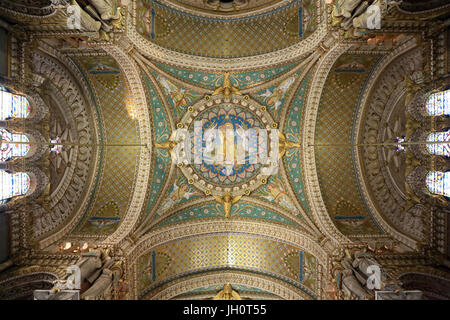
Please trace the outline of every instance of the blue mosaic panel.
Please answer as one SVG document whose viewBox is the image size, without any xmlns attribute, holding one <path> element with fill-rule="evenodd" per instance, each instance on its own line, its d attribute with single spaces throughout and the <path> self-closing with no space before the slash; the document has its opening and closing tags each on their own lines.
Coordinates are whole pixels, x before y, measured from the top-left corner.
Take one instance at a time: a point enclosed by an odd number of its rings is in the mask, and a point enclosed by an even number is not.
<svg viewBox="0 0 450 320">
<path fill-rule="evenodd" d="M 233 217 L 239 217 L 264 220 L 281 223 L 289 225 L 295 225 L 295 223 L 288 219 L 266 208 L 261 207 L 241 201 L 233 205 L 230 215 Z M 211 218 L 220 216 L 221 217 L 225 216 L 222 205 L 221 205 L 216 202 L 211 202 L 206 204 L 188 209 L 169 218 L 158 224 L 159 227 L 179 222 L 184 222 L 189 220 Z"/>
<path fill-rule="evenodd" d="M 265 70 L 240 73 L 233 73 L 229 76 L 233 86 L 243 89 L 255 86 L 261 84 L 279 76 L 286 72 L 298 64 L 296 63 L 289 64 Z M 158 67 L 178 78 L 184 81 L 203 87 L 213 89 L 221 86 L 223 79 L 223 74 L 219 73 L 201 72 L 181 69 L 161 64 L 157 64 Z"/>
<path fill-rule="evenodd" d="M 169 171 L 171 160 L 170 153 L 164 149 L 154 149 L 153 168 L 152 185 L 151 185 L 149 197 L 146 208 L 147 215 L 152 208 L 157 197 L 161 191 Z M 159 98 L 149 79 L 145 77 L 145 82 L 147 86 L 149 98 L 148 99 L 151 104 L 151 108 L 153 124 L 153 132 L 155 143 L 161 143 L 167 141 L 170 136 L 170 128 L 167 119 L 167 115 Z"/>
<path fill-rule="evenodd" d="M 301 168 L 300 153 L 299 148 L 287 150 L 287 151 L 284 157 L 284 162 L 287 174 L 289 179 L 298 199 L 306 213 L 309 215 L 309 207 L 303 185 Z M 302 131 L 301 124 L 302 111 L 309 75 L 305 77 L 305 78 L 299 88 L 290 108 L 287 118 L 288 120 L 285 127 L 284 134 L 287 140 L 297 143 L 300 143 L 301 129 Z"/>
</svg>

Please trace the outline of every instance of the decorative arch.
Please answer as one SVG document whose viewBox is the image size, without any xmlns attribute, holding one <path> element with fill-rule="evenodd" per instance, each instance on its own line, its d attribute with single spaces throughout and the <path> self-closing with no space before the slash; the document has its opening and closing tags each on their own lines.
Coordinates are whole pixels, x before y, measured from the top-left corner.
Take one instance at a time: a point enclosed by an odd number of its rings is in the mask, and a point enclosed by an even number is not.
<svg viewBox="0 0 450 320">
<path fill-rule="evenodd" d="M 330 71 L 335 61 L 346 51 L 351 47 L 349 45 L 343 44 L 334 45 L 330 36 L 330 50 L 322 56 L 318 62 L 306 103 L 304 107 L 304 111 L 305 117 L 303 121 L 302 142 L 302 152 L 304 164 L 305 178 L 305 187 L 307 198 L 313 218 L 322 233 L 326 235 L 336 244 L 340 242 L 349 243 L 350 241 L 346 236 L 339 231 L 333 223 L 326 208 L 320 189 L 315 158 L 313 145 L 315 140 L 316 124 L 319 104 L 325 82 Z"/>
<path fill-rule="evenodd" d="M 83 143 L 89 143 L 93 140 L 99 140 L 100 131 L 96 112 L 89 93 L 89 88 L 85 81 L 81 72 L 71 59 L 63 55 L 44 42 L 39 42 L 38 48 L 30 53 L 32 60 L 31 65 L 34 73 L 44 82 L 52 101 L 59 107 L 63 107 L 65 120 L 70 128 L 70 133 L 74 141 L 79 141 Z M 100 160 L 99 152 L 90 150 L 86 147 L 74 147 L 71 151 L 70 161 L 72 165 L 67 167 L 64 173 L 64 179 L 53 192 L 51 196 L 50 209 L 37 206 L 33 213 L 33 237 L 39 240 L 39 248 L 45 248 L 65 235 L 75 226 L 87 205 L 89 201 L 83 201 L 92 189 L 95 182 L 96 173 Z M 35 100 L 43 102 L 38 95 Z M 67 223 L 62 225 L 63 220 Z"/>
<path fill-rule="evenodd" d="M 417 271 L 412 271 L 408 272 L 405 272 L 399 276 L 399 279 L 402 283 L 404 290 L 418 290 L 422 291 L 424 300 L 450 300 L 450 279 L 442 277 L 438 275 Z"/>
<path fill-rule="evenodd" d="M 171 243 L 179 243 L 184 239 L 194 238 L 198 237 L 207 239 L 214 235 L 225 237 L 233 234 L 244 235 L 264 241 L 281 243 L 288 246 L 296 257 L 282 257 L 278 263 L 286 263 L 285 267 L 277 266 L 277 268 L 284 268 L 279 278 L 285 281 L 295 283 L 299 276 L 296 263 L 300 258 L 300 250 L 305 253 L 305 261 L 314 256 L 317 263 L 317 272 L 324 274 L 328 267 L 327 253 L 317 240 L 312 239 L 293 228 L 278 225 L 273 223 L 263 222 L 235 221 L 224 218 L 218 218 L 213 221 L 196 221 L 174 225 L 155 230 L 141 238 L 136 244 L 128 243 L 128 247 L 124 242 L 124 250 L 128 257 L 129 265 L 128 273 L 135 286 L 134 296 L 139 296 L 137 275 L 138 264 L 141 263 L 141 268 L 145 268 L 145 261 L 150 262 L 155 251 L 154 257 L 163 263 L 170 264 L 170 254 L 159 248 L 167 247 Z M 310 296 L 322 296 L 322 282 L 318 281 L 315 286 L 316 292 L 310 291 Z M 158 278 L 157 271 L 162 275 L 165 270 L 161 269 L 155 270 L 155 278 Z M 152 275 L 148 279 L 150 285 L 154 285 Z M 195 254 L 192 259 L 200 258 L 200 255 Z M 287 266 L 294 263 L 291 271 Z M 308 287 L 303 286 L 304 291 L 308 292 Z M 276 275 L 268 270 L 267 270 L 268 274 Z M 171 279 L 165 273 L 164 278 Z M 207 245 L 207 241 L 199 245 Z M 250 266 L 247 270 L 253 270 Z"/>
<path fill-rule="evenodd" d="M 132 200 L 127 212 L 126 219 L 113 234 L 106 239 L 106 242 L 117 243 L 124 239 L 135 226 L 141 214 L 145 199 L 144 195 L 148 187 L 151 170 L 152 140 L 151 142 L 152 130 L 150 118 L 147 107 L 147 102 L 144 89 L 137 66 L 123 50 L 123 48 L 113 46 L 105 48 L 110 55 L 114 57 L 123 70 L 133 98 L 133 113 L 136 115 L 141 142 L 146 144 L 147 147 L 141 149 L 134 191 Z"/>
<path fill-rule="evenodd" d="M 22 269 L 16 274 L 0 282 L 0 288 L 3 288 L 0 292 L 0 300 L 33 300 L 33 294 L 34 290 L 47 290 L 53 288 L 53 282 L 59 278 L 55 273 L 46 271 L 38 271 Z"/>
<path fill-rule="evenodd" d="M 380 142 L 386 131 L 386 127 L 382 125 L 391 115 L 391 110 L 385 106 L 393 105 L 400 105 L 406 97 L 405 77 L 408 77 L 421 67 L 422 49 L 418 47 L 415 39 L 408 39 L 380 61 L 370 78 L 363 94 L 354 127 L 355 133 L 354 141 L 358 143 L 371 143 Z M 384 154 L 379 152 L 379 148 L 370 146 L 365 148 L 363 153 L 357 145 L 353 149 L 358 176 L 362 180 L 360 185 L 364 199 L 370 211 L 379 225 L 396 240 L 411 248 L 417 248 L 419 239 L 425 239 L 426 233 L 421 218 L 421 211 L 417 212 L 415 207 L 408 211 L 403 208 L 406 200 L 393 182 L 391 175 L 384 165 Z"/>
<path fill-rule="evenodd" d="M 184 293 L 204 287 L 215 286 L 223 286 L 226 282 L 235 285 L 242 285 L 251 287 L 265 292 L 269 292 L 283 300 L 311 300 L 311 298 L 294 286 L 285 283 L 271 277 L 240 271 L 230 271 L 210 272 L 184 277 L 170 282 L 159 290 L 142 298 L 144 299 L 161 300 L 166 300 L 175 299 Z"/>
<path fill-rule="evenodd" d="M 218 71 L 245 70 L 285 63 L 303 56 L 313 51 L 327 35 L 327 31 L 325 3 L 321 2 L 316 8 L 319 22 L 317 28 L 313 34 L 306 39 L 284 49 L 264 54 L 259 55 L 257 60 L 253 56 L 249 56 L 237 58 L 215 58 L 199 56 L 194 56 L 187 54 L 164 48 L 143 37 L 137 30 L 137 20 L 139 16 L 137 12 L 136 0 L 128 11 L 127 24 L 127 37 L 137 50 L 147 57 L 151 57 L 156 60 L 170 65 L 174 65 L 196 69 L 206 69 Z"/>
<path fill-rule="evenodd" d="M 8 198 L 0 200 L 0 209 L 9 210 L 13 210 L 15 214 L 19 214 L 27 210 L 24 206 L 24 204 L 31 204 L 43 194 L 49 183 L 49 178 L 43 171 L 36 167 L 32 166 L 26 166 L 22 172 L 16 169 L 6 170 L 0 170 L 2 172 L 2 176 L 4 191 L 6 195 L 11 194 L 13 195 Z M 18 226 L 18 232 L 27 232 L 22 228 Z M 37 209 L 35 205 L 33 209 Z"/>
</svg>

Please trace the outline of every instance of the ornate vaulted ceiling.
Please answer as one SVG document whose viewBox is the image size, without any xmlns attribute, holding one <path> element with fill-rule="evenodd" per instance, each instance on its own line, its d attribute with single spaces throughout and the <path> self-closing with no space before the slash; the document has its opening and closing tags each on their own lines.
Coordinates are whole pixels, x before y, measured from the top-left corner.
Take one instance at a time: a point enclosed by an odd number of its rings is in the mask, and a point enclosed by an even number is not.
<svg viewBox="0 0 450 320">
<path fill-rule="evenodd" d="M 86 250 L 108 250 L 112 258 L 121 262 L 121 284 L 107 297 L 119 299 L 212 299 L 228 282 L 245 299 L 316 299 L 356 297 L 343 289 L 336 274 L 341 259 L 355 250 L 373 251 L 382 265 L 399 276 L 419 271 L 410 266 L 415 264 L 433 276 L 448 279 L 449 275 L 438 268 L 448 253 L 445 229 L 434 227 L 446 222 L 447 199 L 434 199 L 406 181 L 415 167 L 429 168 L 430 158 L 393 153 L 393 138 L 412 135 L 418 126 L 404 110 L 423 102 L 428 91 L 448 86 L 448 46 L 450 35 L 443 22 L 449 9 L 438 2 L 431 12 L 418 9 L 421 19 L 407 12 L 409 7 L 383 6 L 383 25 L 378 31 L 356 27 L 335 16 L 336 1 L 265 0 L 203 1 L 196 0 L 60 1 L 35 1 L 27 8 L 18 2 L 0 0 L 1 27 L 9 32 L 10 75 L 1 78 L 3 84 L 25 95 L 41 118 L 23 126 L 43 133 L 44 139 L 62 138 L 62 153 L 44 152 L 25 168 L 46 167 L 33 195 L 8 202 L 10 233 L 8 255 L 13 267 L 0 276 L 0 284 L 12 290 L 11 277 L 47 272 L 57 277 Z M 193 131 L 195 121 L 220 128 L 232 125 L 279 130 L 279 171 L 266 175 L 261 164 L 253 164 L 230 168 L 203 164 L 173 164 L 173 136 L 178 128 Z M 81 7 L 81 26 L 74 29 L 67 24 L 69 5 Z M 111 16 L 103 15 L 100 4 L 116 3 Z M 15 160 L 3 168 L 16 170 L 23 163 Z"/>
</svg>

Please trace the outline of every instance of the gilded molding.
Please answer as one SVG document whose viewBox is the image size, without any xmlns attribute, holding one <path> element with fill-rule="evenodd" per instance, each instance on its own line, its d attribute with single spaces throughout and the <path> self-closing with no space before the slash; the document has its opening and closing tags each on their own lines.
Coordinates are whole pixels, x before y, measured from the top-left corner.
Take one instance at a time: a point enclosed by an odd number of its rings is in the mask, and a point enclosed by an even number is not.
<svg viewBox="0 0 450 320">
<path fill-rule="evenodd" d="M 124 220 L 116 231 L 105 240 L 105 243 L 117 243 L 124 239 L 135 227 L 145 203 L 145 196 L 148 186 L 150 174 L 150 167 L 152 148 L 152 133 L 150 118 L 148 111 L 146 96 L 137 67 L 127 54 L 117 46 L 105 46 L 104 50 L 114 57 L 122 69 L 128 82 L 134 101 L 136 116 L 139 126 L 139 133 L 140 139 L 147 147 L 141 149 L 139 161 L 139 167 L 137 171 L 133 193 L 133 197 L 130 203 Z"/>
<path fill-rule="evenodd" d="M 322 91 L 329 72 L 335 61 L 351 46 L 347 44 L 335 44 L 321 59 L 318 64 L 312 83 L 304 110 L 304 114 L 302 138 L 302 151 L 304 163 L 304 179 L 307 198 L 313 217 L 321 232 L 333 240 L 335 245 L 348 243 L 351 242 L 348 238 L 339 231 L 331 220 L 323 200 L 320 189 L 315 160 L 315 154 L 313 145 L 315 140 L 315 132 L 318 109 Z"/>
</svg>

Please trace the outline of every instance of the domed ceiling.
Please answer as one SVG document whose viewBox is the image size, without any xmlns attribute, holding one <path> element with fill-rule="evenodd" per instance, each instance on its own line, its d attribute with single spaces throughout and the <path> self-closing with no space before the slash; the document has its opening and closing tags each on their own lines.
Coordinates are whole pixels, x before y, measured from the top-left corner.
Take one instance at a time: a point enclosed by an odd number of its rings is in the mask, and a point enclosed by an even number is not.
<svg viewBox="0 0 450 320">
<path fill-rule="evenodd" d="M 405 129 L 405 78 L 417 72 L 430 73 L 430 43 L 404 31 L 385 36 L 397 28 L 398 11 L 385 13 L 388 22 L 382 31 L 349 37 L 347 29 L 335 22 L 333 1 L 293 0 L 168 0 L 118 0 L 114 18 L 97 17 L 98 29 L 85 27 L 95 22 L 84 22 L 82 30 L 71 30 L 62 21 L 67 18 L 67 1 L 59 1 L 50 14 L 11 14 L 11 9 L 0 8 L 10 23 L 20 23 L 24 28 L 16 37 L 33 34 L 32 42 L 13 42 L 20 50 L 13 58 L 19 62 L 22 51 L 34 58 L 13 70 L 15 78 L 21 81 L 24 93 L 42 95 L 51 111 L 52 135 L 85 145 L 64 146 L 65 154 L 52 158 L 50 205 L 39 209 L 29 222 L 35 231 L 24 236 L 25 231 L 15 230 L 32 243 L 33 256 L 79 254 L 82 246 L 110 248 L 118 259 L 125 263 L 124 289 L 119 298 L 156 299 L 206 297 L 228 282 L 243 296 L 265 298 L 302 299 L 322 299 L 328 297 L 328 286 L 333 286 L 332 261 L 343 255 L 344 249 L 368 247 L 395 253 L 423 254 L 423 248 L 432 245 L 426 209 L 403 210 L 409 199 L 405 184 L 406 173 L 392 162 L 392 156 L 357 145 L 383 142 Z M 278 165 L 275 171 L 268 171 L 269 164 L 254 163 L 248 156 L 240 163 L 211 164 L 205 159 L 198 163 L 175 163 L 176 130 L 195 131 L 196 122 L 204 128 L 226 131 L 265 129 L 270 132 L 268 153 L 274 153 Z M 407 16 L 402 16 L 416 33 L 423 26 Z M 80 1 L 76 4 L 88 13 L 94 1 Z M 395 111 L 373 112 L 380 105 Z M 386 37 L 376 45 L 370 44 L 380 36 Z M 21 256 L 19 243 L 13 253 Z M 62 249 L 63 243 L 70 243 L 72 248 Z M 389 89 L 383 85 L 389 80 L 393 84 Z M 233 143 L 233 152 L 241 145 Z M 386 127 L 376 125 L 386 120 Z"/>
</svg>

